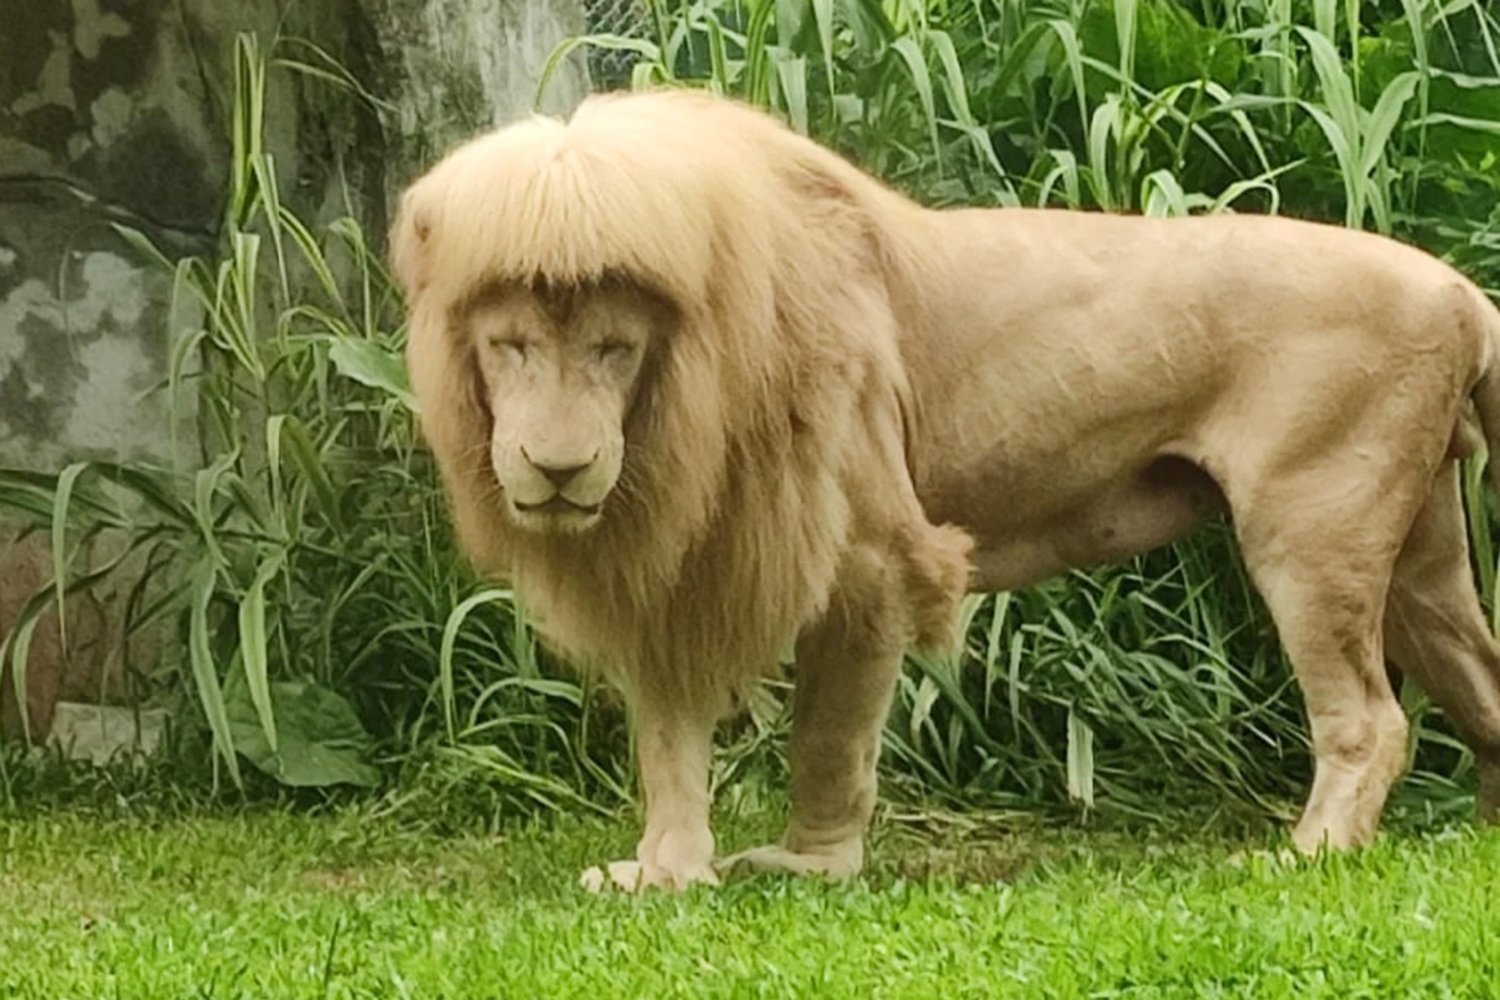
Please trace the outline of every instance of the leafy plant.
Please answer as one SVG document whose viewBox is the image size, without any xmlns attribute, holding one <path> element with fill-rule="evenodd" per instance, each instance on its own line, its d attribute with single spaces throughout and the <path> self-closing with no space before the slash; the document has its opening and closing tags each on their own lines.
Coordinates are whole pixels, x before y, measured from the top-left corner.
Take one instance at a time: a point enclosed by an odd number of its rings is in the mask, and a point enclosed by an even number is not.
<svg viewBox="0 0 1500 1000">
<path fill-rule="evenodd" d="M 237 50 L 234 162 L 220 245 L 212 256 L 168 261 L 176 293 L 170 397 L 198 422 L 194 453 L 167 466 L 78 463 L 52 476 L 0 469 L 0 505 L 50 536 L 55 576 L 0 645 L 0 667 L 18 687 L 38 614 L 112 575 L 132 578 L 129 636 L 165 631 L 162 662 L 147 686 L 182 703 L 232 780 L 245 760 L 284 783 L 367 782 L 395 773 L 451 802 L 477 795 L 496 811 L 610 808 L 632 796 L 621 721 L 607 699 L 548 665 L 510 593 L 472 580 L 455 553 L 437 483 L 417 440 L 399 356 L 404 338 L 396 295 L 353 215 L 314 224 L 283 200 L 263 140 L 265 73 L 299 71 L 333 86 L 359 86 L 335 68 L 264 56 L 247 37 Z M 1219 211 L 1279 211 L 1384 230 L 1446 256 L 1491 289 L 1500 289 L 1500 20 L 1481 0 L 971 0 L 646 0 L 638 32 L 572 38 L 554 53 L 548 71 L 584 45 L 631 55 L 630 86 L 702 86 L 759 103 L 925 202 L 1056 206 L 1169 215 Z M 1012 594 L 976 595 L 966 603 L 966 647 L 956 660 L 912 658 L 888 727 L 884 768 L 896 795 L 961 804 L 1102 809 L 1157 816 L 1185 793 L 1261 814 L 1291 809 L 1308 777 L 1298 693 L 1222 526 L 1170 549 Z M 752 777 L 782 771 L 783 684 L 773 682 L 748 718 L 734 724 L 714 778 L 741 797 L 757 795 Z M 1411 694 L 1416 787 L 1440 810 L 1462 804 L 1471 762 L 1442 720 Z M 1492 609 L 1499 552 L 1480 465 L 1465 468 L 1476 572 Z"/>
<path fill-rule="evenodd" d="M 67 623 L 67 594 L 111 575 L 135 574 L 127 634 L 159 630 L 162 658 L 146 685 L 199 720 L 219 770 L 240 786 L 242 759 L 286 785 L 377 784 L 374 756 L 413 762 L 443 742 L 447 753 L 479 755 L 525 805 L 579 798 L 580 774 L 566 776 L 558 760 L 575 758 L 584 692 L 571 681 L 540 679 L 522 621 L 507 596 L 487 592 L 482 614 L 459 634 L 475 584 L 456 555 L 435 478 L 418 443 L 401 354 L 400 299 L 352 214 L 315 227 L 283 201 L 272 156 L 262 142 L 266 72 L 306 71 L 306 64 L 263 55 L 250 35 L 237 42 L 231 178 L 217 253 L 170 261 L 142 233 L 122 228 L 119 235 L 173 277 L 172 348 L 166 391 L 173 411 L 196 414 L 197 440 L 166 465 L 80 462 L 53 476 L 0 469 L 0 505 L 51 531 L 55 583 L 31 602 L 8 643 L 11 682 L 24 685 L 28 638 L 42 609 L 53 602 Z M 77 567 L 78 552 L 103 538 L 120 551 L 106 565 Z"/>
</svg>

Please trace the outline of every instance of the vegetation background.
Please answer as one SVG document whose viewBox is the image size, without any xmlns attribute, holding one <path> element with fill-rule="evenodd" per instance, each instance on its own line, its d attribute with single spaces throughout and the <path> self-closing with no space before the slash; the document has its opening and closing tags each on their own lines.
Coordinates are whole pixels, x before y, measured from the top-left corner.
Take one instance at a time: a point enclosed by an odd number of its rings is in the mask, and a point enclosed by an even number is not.
<svg viewBox="0 0 1500 1000">
<path fill-rule="evenodd" d="M 611 812 L 634 799 L 627 742 L 616 704 L 543 656 L 510 594 L 473 578 L 456 552 L 433 471 L 418 441 L 403 372 L 401 305 L 381 262 L 384 234 L 365 234 L 351 215 L 323 225 L 301 219 L 283 203 L 263 142 L 265 74 L 297 71 L 327 86 L 360 87 L 340 69 L 243 38 L 238 49 L 233 178 L 216 255 L 160 264 L 174 273 L 174 364 L 165 392 L 200 415 L 202 452 L 171 467 L 78 463 L 49 476 L 0 469 L 0 506 L 51 534 L 55 578 L 0 643 L 0 674 L 24 699 L 25 663 L 38 612 L 117 572 L 137 574 L 123 646 L 139 692 L 178 711 L 170 759 L 176 785 L 252 798 L 304 787 L 379 789 L 389 804 L 503 817 L 565 808 Z M 1500 292 L 1500 10 L 1481 0 L 647 0 L 628 30 L 570 41 L 553 61 L 580 46 L 620 54 L 603 86 L 702 85 L 761 104 L 928 204 L 1038 205 L 1153 214 L 1273 211 L 1375 229 L 1424 246 Z M 883 759 L 887 795 L 907 805 L 1039 809 L 1146 819 L 1189 806 L 1244 820 L 1290 814 L 1310 774 L 1300 705 L 1288 670 L 1221 525 L 1169 550 L 1011 594 L 976 596 L 965 604 L 965 652 L 955 660 L 913 658 L 903 676 Z M 1413 691 L 1413 772 L 1397 803 L 1419 816 L 1465 813 L 1472 799 L 1469 755 Z M 764 700 L 731 726 L 714 774 L 736 805 L 756 804 L 783 773 L 784 683 L 771 682 Z M 1495 513 L 1473 462 L 1467 479 L 1476 572 L 1487 608 L 1495 607 Z M 0 802 L 16 807 L 58 794 L 60 772 L 25 762 L 15 747 L 0 748 Z M 86 567 L 78 553 L 94 539 L 113 539 L 117 559 Z M 160 660 L 130 652 L 154 629 L 170 636 Z"/>
</svg>

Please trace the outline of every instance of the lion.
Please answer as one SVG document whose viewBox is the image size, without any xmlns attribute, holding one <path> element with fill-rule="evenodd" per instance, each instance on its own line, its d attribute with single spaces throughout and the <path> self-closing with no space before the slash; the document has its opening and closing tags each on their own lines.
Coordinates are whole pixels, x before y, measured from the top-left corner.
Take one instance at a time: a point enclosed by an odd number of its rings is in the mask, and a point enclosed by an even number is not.
<svg viewBox="0 0 1500 1000">
<path fill-rule="evenodd" d="M 405 191 L 392 230 L 392 261 L 409 306 L 409 375 L 464 549 L 480 571 L 510 581 L 550 648 L 621 690 L 637 751 L 645 820 L 635 857 L 583 872 L 586 886 L 685 888 L 740 866 L 847 877 L 862 869 L 881 734 L 906 649 L 949 644 L 964 593 L 1009 590 L 1169 544 L 1213 516 L 1227 515 L 1304 694 L 1316 771 L 1292 840 L 1303 853 L 1367 844 L 1405 762 L 1407 727 L 1386 663 L 1428 691 L 1476 754 L 1481 816 L 1500 808 L 1500 650 L 1485 624 L 1470 572 L 1458 463 L 1500 432 L 1500 314 L 1475 285 L 1435 257 L 1385 237 L 1292 218 L 1232 214 L 1159 219 L 1054 209 L 924 207 L 767 114 L 728 98 L 666 90 L 588 97 L 568 119 L 533 116 L 460 144 Z M 716 859 L 707 786 L 714 727 L 794 647 L 790 819 L 779 842 Z"/>
</svg>

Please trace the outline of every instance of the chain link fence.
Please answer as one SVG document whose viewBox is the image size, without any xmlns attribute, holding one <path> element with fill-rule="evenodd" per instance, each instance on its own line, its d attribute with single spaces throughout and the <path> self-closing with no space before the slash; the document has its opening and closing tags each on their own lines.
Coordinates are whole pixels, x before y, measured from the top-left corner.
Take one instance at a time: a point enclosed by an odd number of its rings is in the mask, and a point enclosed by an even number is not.
<svg viewBox="0 0 1500 1000">
<path fill-rule="evenodd" d="M 588 32 L 592 34 L 611 34 L 642 39 L 649 34 L 650 14 L 646 6 L 649 0 L 583 0 L 582 5 Z M 588 67 L 594 90 L 612 90 L 628 85 L 632 69 L 638 57 L 637 53 L 621 50 L 612 50 L 589 46 L 587 54 Z"/>
</svg>

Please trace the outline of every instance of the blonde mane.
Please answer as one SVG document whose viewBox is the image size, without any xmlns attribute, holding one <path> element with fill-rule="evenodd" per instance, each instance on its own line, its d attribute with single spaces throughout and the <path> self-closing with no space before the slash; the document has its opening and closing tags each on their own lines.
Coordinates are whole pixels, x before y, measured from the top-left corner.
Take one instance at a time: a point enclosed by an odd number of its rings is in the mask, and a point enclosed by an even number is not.
<svg viewBox="0 0 1500 1000">
<path fill-rule="evenodd" d="M 873 398 L 897 413 L 907 394 L 887 290 L 887 270 L 900 245 L 873 220 L 906 204 L 838 158 L 741 105 L 688 93 L 592 97 L 566 122 L 536 118 L 484 135 L 454 151 L 406 192 L 393 231 L 393 259 L 411 306 L 409 364 L 428 440 L 441 467 L 464 545 L 482 570 L 511 579 L 550 643 L 578 665 L 599 670 L 627 689 L 642 683 L 677 699 L 725 703 L 745 681 L 769 670 L 803 625 L 823 611 L 859 512 L 852 509 L 847 484 L 870 441 Z M 528 536 L 507 524 L 487 462 L 488 420 L 455 319 L 476 290 L 507 283 L 587 284 L 620 278 L 664 299 L 674 320 L 630 424 L 619 494 L 602 526 L 586 537 Z M 923 561 L 928 538 L 912 538 L 913 630 L 929 641 L 943 636 L 965 581 L 965 541 L 955 532 L 941 543 L 952 564 L 937 571 Z"/>
</svg>

